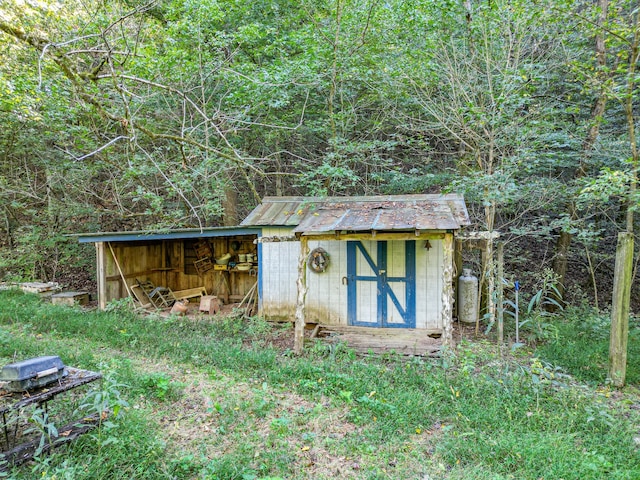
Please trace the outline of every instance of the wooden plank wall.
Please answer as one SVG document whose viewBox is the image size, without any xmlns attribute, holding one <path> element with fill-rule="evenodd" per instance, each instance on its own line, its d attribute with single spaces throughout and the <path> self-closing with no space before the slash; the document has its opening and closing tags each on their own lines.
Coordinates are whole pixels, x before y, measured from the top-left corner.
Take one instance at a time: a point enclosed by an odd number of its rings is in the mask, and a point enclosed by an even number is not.
<svg viewBox="0 0 640 480">
<path fill-rule="evenodd" d="M 442 308 L 443 264 L 444 260 L 443 251 L 443 240 L 429 240 L 431 248 L 428 250 L 424 248 L 425 240 L 416 240 L 416 328 L 439 329 L 443 327 L 441 312 Z"/>
<path fill-rule="evenodd" d="M 347 256 L 346 241 L 309 241 L 310 250 L 320 247 L 326 250 L 329 255 L 330 262 L 326 272 L 316 273 L 309 269 L 307 274 L 308 288 L 306 307 L 307 323 L 322 323 L 340 325 L 347 325 L 347 285 L 343 284 L 342 280 L 347 274 Z"/>
<path fill-rule="evenodd" d="M 268 318 L 293 321 L 295 313 L 297 292 L 296 286 L 298 257 L 300 246 L 299 241 L 285 241 L 283 242 L 266 242 L 262 244 L 262 258 L 260 264 L 261 284 L 262 288 L 261 309 L 260 313 Z M 291 228 L 263 227 L 262 237 L 286 237 L 292 235 Z"/>
<path fill-rule="evenodd" d="M 128 285 L 136 284 L 136 278 L 147 278 L 160 286 L 162 278 L 160 274 L 162 245 L 160 242 L 154 244 L 138 242 L 128 243 L 114 242 L 111 245 L 124 275 Z M 106 278 L 105 287 L 107 302 L 128 296 L 127 290 L 122 282 L 118 269 L 109 248 L 106 248 L 104 273 Z"/>
</svg>

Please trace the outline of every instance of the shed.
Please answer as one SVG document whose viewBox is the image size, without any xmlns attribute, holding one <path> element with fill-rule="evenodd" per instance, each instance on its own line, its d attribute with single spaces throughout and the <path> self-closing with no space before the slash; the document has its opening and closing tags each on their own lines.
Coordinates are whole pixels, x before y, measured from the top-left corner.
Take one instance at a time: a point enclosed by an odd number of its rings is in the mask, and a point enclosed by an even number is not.
<svg viewBox="0 0 640 480">
<path fill-rule="evenodd" d="M 249 228 L 259 228 L 263 231 L 258 243 L 258 256 L 260 260 L 259 297 L 259 312 L 266 317 L 273 319 L 290 319 L 296 316 L 296 348 L 301 349 L 301 328 L 310 323 L 326 326 L 387 329 L 409 329 L 448 339 L 451 333 L 454 273 L 454 236 L 461 227 L 470 224 L 468 213 L 462 196 L 456 194 L 438 195 L 417 195 L 344 197 L 265 197 L 240 225 Z"/>
<path fill-rule="evenodd" d="M 256 254 L 256 240 L 260 234 L 261 228 L 233 227 L 214 227 L 201 229 L 182 229 L 163 232 L 139 231 L 77 234 L 80 243 L 96 243 L 98 297 L 99 307 L 104 310 L 108 302 L 129 296 L 137 297 L 135 286 L 142 282 L 171 289 L 178 298 L 186 298 L 203 294 L 216 295 L 227 302 L 240 301 L 256 285 L 258 272 L 257 261 L 248 269 L 240 269 L 235 265 L 241 255 Z M 231 256 L 229 265 L 216 265 L 214 260 L 227 254 Z"/>
</svg>

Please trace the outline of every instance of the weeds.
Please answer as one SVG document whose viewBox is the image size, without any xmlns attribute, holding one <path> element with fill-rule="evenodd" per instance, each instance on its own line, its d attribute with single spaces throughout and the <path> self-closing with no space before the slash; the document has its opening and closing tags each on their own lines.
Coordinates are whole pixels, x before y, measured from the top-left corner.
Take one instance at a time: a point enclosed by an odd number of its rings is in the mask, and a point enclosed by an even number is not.
<svg viewBox="0 0 640 480">
<path fill-rule="evenodd" d="M 40 439 L 34 454 L 36 457 L 40 456 L 43 452 L 51 446 L 58 437 L 58 430 L 54 423 L 51 419 L 48 412 L 42 407 L 39 406 L 34 408 L 28 420 L 33 426 L 25 430 L 24 433 L 28 436 L 29 434 L 38 433 L 40 437 Z"/>
<path fill-rule="evenodd" d="M 551 269 L 545 269 L 539 283 L 523 311 L 520 304 L 510 300 L 504 300 L 504 313 L 518 323 L 517 328 L 522 336 L 531 344 L 557 339 L 559 334 L 558 328 L 555 321 L 564 308 L 562 303 L 560 291 L 557 285 L 557 277 Z M 492 328 L 491 324 L 486 333 Z"/>
<path fill-rule="evenodd" d="M 141 378 L 141 382 L 144 388 L 145 393 L 161 401 L 169 401 L 178 399 L 181 394 L 182 385 L 172 381 L 169 375 L 162 373 L 155 372 L 143 375 Z"/>
<path fill-rule="evenodd" d="M 132 297 L 125 297 L 120 299 L 110 301 L 107 305 L 105 311 L 107 312 L 123 314 L 130 314 L 134 309 L 134 305 Z"/>
</svg>

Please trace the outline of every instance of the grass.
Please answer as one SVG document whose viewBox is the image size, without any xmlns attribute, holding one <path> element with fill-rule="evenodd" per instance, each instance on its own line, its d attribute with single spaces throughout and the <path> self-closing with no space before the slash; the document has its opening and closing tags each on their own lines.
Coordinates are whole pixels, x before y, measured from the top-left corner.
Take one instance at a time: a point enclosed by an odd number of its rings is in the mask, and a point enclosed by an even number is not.
<svg viewBox="0 0 640 480">
<path fill-rule="evenodd" d="M 601 339 L 590 334 L 576 335 L 577 326 L 597 321 L 569 313 L 559 329 L 559 342 L 539 347 L 533 356 L 523 348 L 502 359 L 495 347 L 485 342 L 463 342 L 440 359 L 400 359 L 391 355 L 369 358 L 358 357 L 346 347 L 312 343 L 301 358 L 271 345 L 270 338 L 293 334 L 258 319 L 231 319 L 212 321 L 154 317 L 140 318 L 121 308 L 110 312 L 90 312 L 45 304 L 35 296 L 11 291 L 0 293 L 0 358 L 5 364 L 14 359 L 56 353 L 69 365 L 101 371 L 112 377 L 127 408 L 108 425 L 41 460 L 12 471 L 12 478 L 128 479 L 133 478 L 188 479 L 423 478 L 454 479 L 640 479 L 637 437 L 640 426 L 638 392 L 634 386 L 612 393 L 600 379 L 590 359 Z M 559 346 L 578 336 L 581 342 L 562 358 Z M 630 362 L 629 379 L 637 379 L 639 364 Z"/>
<path fill-rule="evenodd" d="M 599 312 L 593 311 L 588 308 L 575 308 L 566 310 L 562 317 L 556 318 L 553 324 L 558 333 L 558 338 L 545 344 L 538 349 L 537 354 L 568 369 L 576 379 L 593 384 L 602 384 L 606 383 L 610 328 L 610 314 L 606 312 Z M 628 355 L 627 383 L 638 385 L 640 381 L 640 318 L 631 317 L 630 321 Z"/>
</svg>

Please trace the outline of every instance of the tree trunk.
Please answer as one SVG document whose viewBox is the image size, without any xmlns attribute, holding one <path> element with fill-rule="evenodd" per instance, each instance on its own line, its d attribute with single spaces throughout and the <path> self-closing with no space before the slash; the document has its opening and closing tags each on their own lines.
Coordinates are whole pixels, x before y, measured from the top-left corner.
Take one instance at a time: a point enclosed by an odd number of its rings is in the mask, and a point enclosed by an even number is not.
<svg viewBox="0 0 640 480">
<path fill-rule="evenodd" d="M 237 205 L 238 203 L 238 196 L 236 191 L 232 185 L 227 185 L 224 191 L 223 212 L 223 226 L 236 226 L 239 222 Z"/>
<path fill-rule="evenodd" d="M 572 239 L 572 233 L 562 230 L 556 244 L 556 253 L 553 262 L 553 270 L 558 281 L 557 286 L 558 294 L 554 294 L 554 299 L 558 304 L 563 305 L 563 300 L 565 293 L 565 288 L 566 276 L 568 265 L 568 258 L 569 250 Z M 550 305 L 550 310 L 555 310 L 554 305 Z"/>
<path fill-rule="evenodd" d="M 454 253 L 453 234 L 447 233 L 443 241 L 443 279 L 442 302 L 441 318 L 443 331 L 442 337 L 444 346 L 451 346 L 453 337 L 453 326 L 452 322 L 453 318 L 454 291 L 453 287 L 454 281 Z"/>
<path fill-rule="evenodd" d="M 308 241 L 307 237 L 301 235 L 300 240 L 300 250 L 298 266 L 297 291 L 297 301 L 295 315 L 294 350 L 295 354 L 301 354 L 303 350 L 304 338 L 304 331 L 306 322 L 305 317 L 305 302 L 307 290 L 306 273 L 307 258 L 309 254 Z"/>
</svg>

